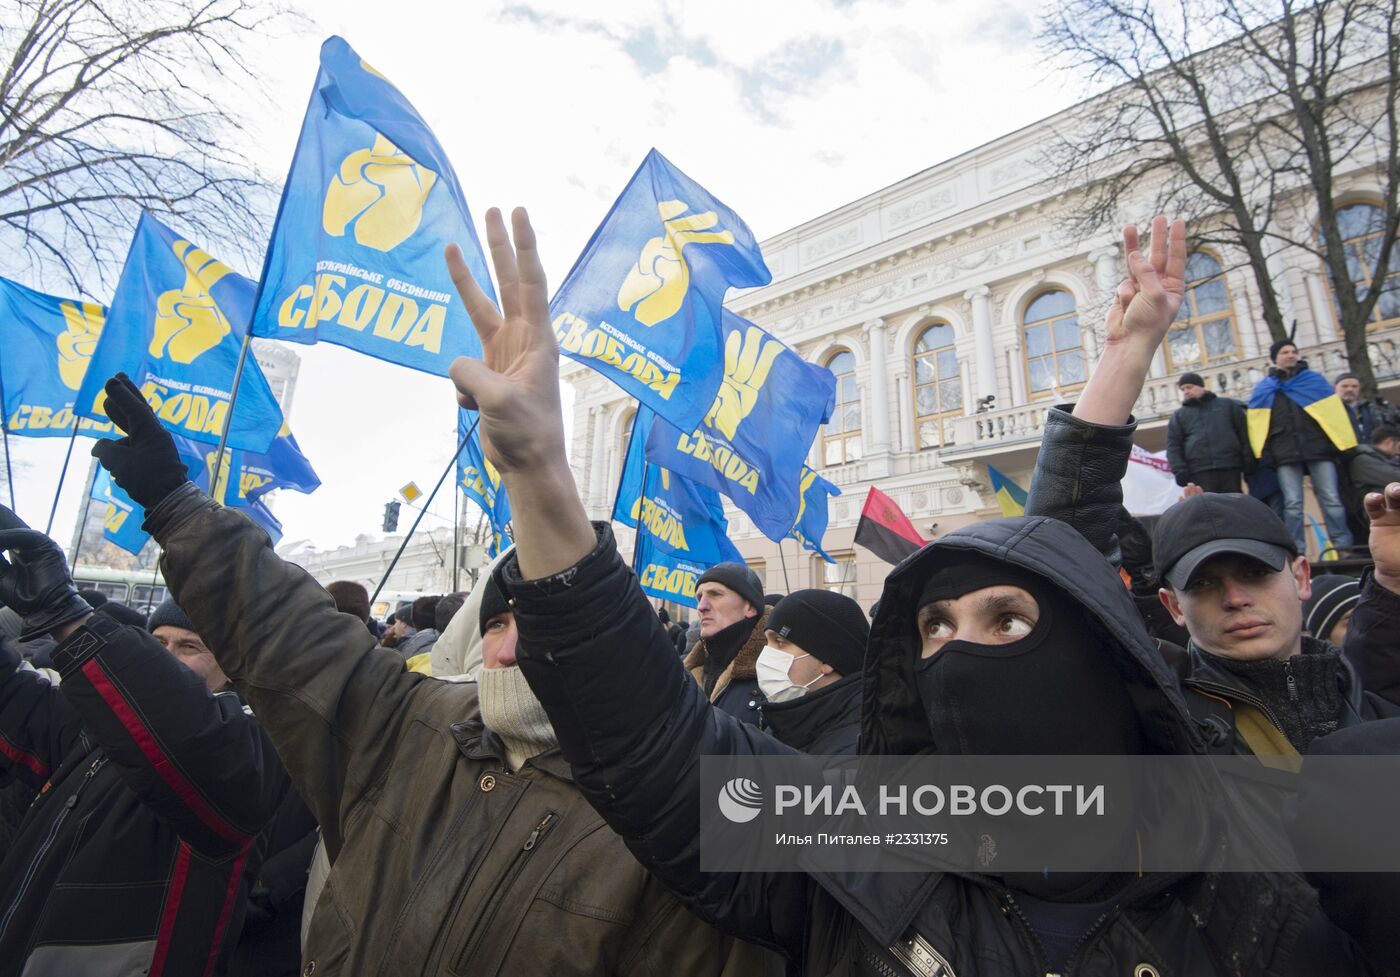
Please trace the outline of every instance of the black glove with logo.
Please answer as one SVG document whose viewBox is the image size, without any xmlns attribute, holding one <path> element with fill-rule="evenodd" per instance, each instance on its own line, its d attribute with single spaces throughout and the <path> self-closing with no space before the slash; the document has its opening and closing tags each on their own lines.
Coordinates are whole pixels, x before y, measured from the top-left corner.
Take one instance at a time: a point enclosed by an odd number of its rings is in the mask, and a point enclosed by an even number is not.
<svg viewBox="0 0 1400 977">
<path fill-rule="evenodd" d="M 43 634 L 61 625 L 87 616 L 92 613 L 91 607 L 78 593 L 69 573 L 65 554 L 59 546 L 46 535 L 29 527 L 10 509 L 0 506 L 0 553 L 9 552 L 9 560 L 0 554 L 0 602 L 24 616 L 20 640 L 26 640 Z"/>
<path fill-rule="evenodd" d="M 128 435 L 120 440 L 101 440 L 93 446 L 92 453 L 120 487 L 138 504 L 149 512 L 188 480 L 186 463 L 180 458 L 173 438 L 160 424 L 141 392 L 125 373 L 119 373 L 105 384 L 107 416 Z"/>
</svg>

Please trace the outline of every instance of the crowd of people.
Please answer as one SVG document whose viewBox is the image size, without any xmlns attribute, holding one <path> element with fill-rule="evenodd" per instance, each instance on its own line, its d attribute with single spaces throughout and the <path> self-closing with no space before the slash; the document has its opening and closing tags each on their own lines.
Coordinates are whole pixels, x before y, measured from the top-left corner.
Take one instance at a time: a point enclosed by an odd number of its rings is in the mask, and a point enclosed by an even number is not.
<svg viewBox="0 0 1400 977">
<path fill-rule="evenodd" d="M 447 262 L 483 342 L 484 358 L 453 364 L 460 401 L 480 413 L 483 442 L 512 500 L 515 544 L 464 594 L 419 598 L 379 627 L 363 587 L 345 580 L 325 587 L 275 554 L 264 531 L 194 487 L 170 437 L 125 375 L 107 382 L 107 411 L 126 436 L 93 449 L 114 480 L 146 511 L 172 597 L 147 619 L 77 591 L 59 545 L 0 509 L 0 594 L 14 632 L 0 639 L 0 758 L 5 840 L 0 878 L 0 976 L 73 974 L 852 975 L 1275 975 L 1400 973 L 1400 876 L 1386 872 L 718 872 L 700 866 L 702 755 L 1219 755 L 1270 761 L 1400 749 L 1400 482 L 1380 469 L 1400 441 L 1389 419 L 1347 401 L 1363 448 L 1348 459 L 1372 564 L 1360 578 L 1312 575 L 1301 534 L 1303 477 L 1311 479 L 1335 546 L 1350 546 L 1337 476 L 1341 448 L 1289 394 L 1306 368 L 1294 343 L 1275 343 L 1266 450 L 1254 452 L 1243 408 L 1187 373 L 1169 432 L 1172 471 L 1188 493 L 1147 533 L 1123 513 L 1121 490 L 1135 427 L 1131 408 L 1184 295 L 1185 226 L 1157 218 L 1145 250 L 1134 227 L 1123 234 L 1128 271 L 1107 316 L 1101 361 L 1075 404 L 1049 410 L 1026 517 L 979 521 L 927 545 L 890 572 L 874 611 L 826 589 L 769 595 L 748 566 L 722 562 L 698 578 L 694 621 L 674 622 L 650 605 L 605 523 L 589 523 L 565 456 L 556 344 L 530 221 L 489 212 L 486 225 L 502 303 L 497 311 L 451 248 Z M 1392 825 L 1394 813 L 1305 796 L 1259 816 L 1282 846 L 1301 825 L 1348 833 L 1355 817 Z M 1199 842 L 1226 848 L 1239 840 L 1200 825 Z M 1275 492 L 1238 491 L 1272 469 Z"/>
</svg>

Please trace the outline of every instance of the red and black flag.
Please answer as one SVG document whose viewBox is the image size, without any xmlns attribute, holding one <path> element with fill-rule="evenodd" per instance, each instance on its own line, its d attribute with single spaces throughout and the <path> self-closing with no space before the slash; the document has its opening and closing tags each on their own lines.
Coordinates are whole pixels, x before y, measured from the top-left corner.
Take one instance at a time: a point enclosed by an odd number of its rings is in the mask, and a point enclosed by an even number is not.
<svg viewBox="0 0 1400 977">
<path fill-rule="evenodd" d="M 889 496 L 872 486 L 867 496 L 854 538 L 855 543 L 863 546 L 885 561 L 896 565 L 926 544 L 909 519 Z"/>
</svg>

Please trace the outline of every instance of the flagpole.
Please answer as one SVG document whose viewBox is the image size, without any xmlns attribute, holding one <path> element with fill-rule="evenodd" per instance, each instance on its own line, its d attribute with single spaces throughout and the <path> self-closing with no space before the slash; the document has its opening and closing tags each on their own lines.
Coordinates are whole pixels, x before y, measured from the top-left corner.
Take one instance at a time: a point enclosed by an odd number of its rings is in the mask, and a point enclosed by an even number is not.
<svg viewBox="0 0 1400 977">
<path fill-rule="evenodd" d="M 785 590 L 788 593 L 792 593 L 787 570 L 783 545 L 783 540 L 779 539 L 778 544 L 779 555 L 783 571 Z"/>
<path fill-rule="evenodd" d="M 452 578 L 452 592 L 456 593 L 459 588 L 460 521 L 459 504 L 460 493 L 454 485 L 453 496 L 453 555 Z"/>
<path fill-rule="evenodd" d="M 217 492 L 217 482 L 229 432 L 244 369 L 251 343 L 251 333 L 252 323 L 250 322 L 244 337 L 233 380 L 228 407 L 223 424 L 211 474 L 211 489 Z"/>
<path fill-rule="evenodd" d="M 429 496 L 384 574 L 370 599 L 371 607 L 382 590 L 431 503 L 449 474 L 455 468 L 458 459 L 478 425 L 480 415 L 478 415 L 463 438 Z"/>
<path fill-rule="evenodd" d="M 639 505 L 632 560 L 632 568 L 634 573 L 639 573 L 638 566 L 640 544 L 643 528 L 643 514 L 641 510 L 646 507 Z M 641 495 L 645 496 L 647 489 L 647 481 L 651 465 L 644 460 L 643 469 L 643 476 L 641 486 Z M 621 486 L 619 482 L 619 491 Z"/>
<path fill-rule="evenodd" d="M 70 439 L 61 472 L 45 531 L 45 535 L 50 535 L 63 485 L 65 480 L 78 430 L 78 422 L 75 416 L 73 432 Z"/>
<path fill-rule="evenodd" d="M 0 434 L 3 438 L 3 446 L 7 483 L 10 501 L 10 507 L 12 511 L 16 508 L 14 489 L 14 478 L 10 450 L 8 432 L 8 420 L 4 400 L 3 376 L 0 376 Z M 77 423 L 75 417 L 75 431 Z"/>
</svg>

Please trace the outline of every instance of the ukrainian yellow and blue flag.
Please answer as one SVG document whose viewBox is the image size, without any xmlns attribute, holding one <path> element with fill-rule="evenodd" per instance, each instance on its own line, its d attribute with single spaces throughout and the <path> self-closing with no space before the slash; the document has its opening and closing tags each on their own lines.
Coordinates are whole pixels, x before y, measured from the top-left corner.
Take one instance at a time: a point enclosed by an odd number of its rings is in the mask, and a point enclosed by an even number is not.
<svg viewBox="0 0 1400 977">
<path fill-rule="evenodd" d="M 1346 451 L 1357 446 L 1356 434 L 1344 404 L 1324 377 L 1314 370 L 1304 370 L 1294 376 L 1284 379 L 1270 376 L 1258 382 L 1251 395 L 1247 412 L 1247 425 L 1251 449 L 1256 457 L 1262 456 L 1268 438 L 1273 404 L 1277 393 L 1283 393 L 1306 412 L 1319 426 L 1339 451 Z"/>
<path fill-rule="evenodd" d="M 1028 498 L 1027 492 L 1016 483 L 995 468 L 989 465 L 988 470 L 994 492 L 1003 517 L 1024 516 Z"/>
</svg>

